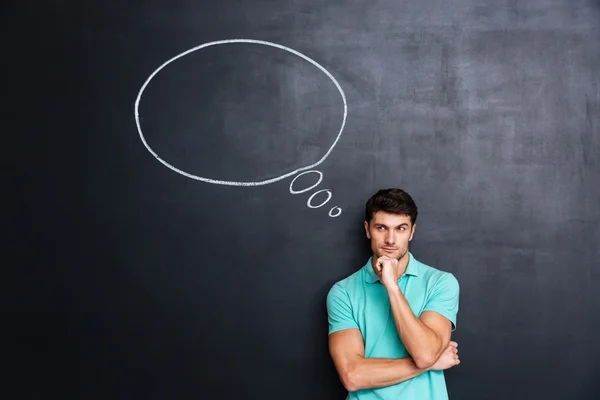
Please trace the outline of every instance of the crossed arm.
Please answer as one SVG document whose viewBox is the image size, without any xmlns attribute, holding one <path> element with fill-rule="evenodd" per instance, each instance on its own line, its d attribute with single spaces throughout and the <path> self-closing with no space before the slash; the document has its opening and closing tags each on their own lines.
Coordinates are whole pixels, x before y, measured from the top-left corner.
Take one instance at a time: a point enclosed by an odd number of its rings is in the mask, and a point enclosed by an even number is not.
<svg viewBox="0 0 600 400">
<path fill-rule="evenodd" d="M 415 317 L 408 306 L 408 311 L 416 321 L 403 314 L 402 306 L 393 305 L 392 309 L 400 336 L 411 356 L 398 359 L 386 358 L 365 358 L 363 337 L 359 329 L 355 328 L 345 329 L 332 333 L 329 337 L 329 350 L 343 385 L 350 392 L 368 388 L 374 388 L 390 386 L 413 378 L 426 371 L 431 370 L 449 344 L 451 331 L 451 323 L 438 313 L 425 311 L 422 315 L 422 321 Z M 392 304 L 401 300 L 389 298 Z M 411 335 L 424 335 L 421 337 Z"/>
<path fill-rule="evenodd" d="M 413 378 L 424 372 L 432 369 L 436 362 L 448 347 L 452 330 L 452 323 L 447 318 L 436 312 L 430 311 L 422 311 L 420 319 L 415 316 L 400 289 L 396 287 L 387 290 L 392 311 L 399 336 L 411 356 L 399 359 L 383 358 L 365 358 L 363 338 L 359 328 L 351 327 L 334 332 L 329 335 L 329 350 L 341 380 L 346 389 L 350 392 L 368 388 L 375 388 L 393 385 Z"/>
<path fill-rule="evenodd" d="M 387 289 L 392 311 L 399 336 L 407 350 L 412 357 L 417 367 L 422 369 L 426 369 L 432 366 L 441 355 L 449 344 L 452 330 L 452 323 L 446 318 L 440 314 L 432 311 L 423 311 L 419 319 L 414 315 L 406 299 L 397 285 Z"/>
<path fill-rule="evenodd" d="M 358 328 L 349 328 L 332 333 L 329 337 L 329 350 L 341 380 L 345 388 L 350 392 L 368 388 L 384 387 L 402 382 L 417 376 L 429 369 L 418 368 L 411 356 L 399 359 L 383 358 L 365 358 L 363 338 Z"/>
</svg>

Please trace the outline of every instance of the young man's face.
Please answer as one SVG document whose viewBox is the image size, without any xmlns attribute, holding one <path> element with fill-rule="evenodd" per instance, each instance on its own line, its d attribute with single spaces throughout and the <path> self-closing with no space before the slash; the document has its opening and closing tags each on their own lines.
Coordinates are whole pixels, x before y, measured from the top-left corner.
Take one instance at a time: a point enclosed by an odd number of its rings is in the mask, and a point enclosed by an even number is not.
<svg viewBox="0 0 600 400">
<path fill-rule="evenodd" d="M 388 256 L 399 260 L 407 254 L 409 241 L 411 241 L 413 236 L 416 225 L 412 225 L 410 217 L 406 215 L 392 214 L 380 211 L 373 214 L 373 217 L 370 222 L 366 221 L 364 222 L 367 238 L 371 239 L 371 246 L 375 259 L 382 256 Z"/>
</svg>

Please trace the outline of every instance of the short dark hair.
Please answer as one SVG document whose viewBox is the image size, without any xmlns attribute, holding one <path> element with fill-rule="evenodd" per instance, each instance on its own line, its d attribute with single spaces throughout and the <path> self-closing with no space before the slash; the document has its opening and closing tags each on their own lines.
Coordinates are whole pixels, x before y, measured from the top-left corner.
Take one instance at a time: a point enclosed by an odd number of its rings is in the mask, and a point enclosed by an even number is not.
<svg viewBox="0 0 600 400">
<path fill-rule="evenodd" d="M 365 217 L 367 222 L 370 222 L 375 212 L 380 211 L 394 214 L 407 215 L 409 216 L 413 226 L 416 222 L 418 213 L 418 209 L 412 197 L 404 190 L 397 188 L 380 189 L 367 201 L 365 209 Z"/>
</svg>

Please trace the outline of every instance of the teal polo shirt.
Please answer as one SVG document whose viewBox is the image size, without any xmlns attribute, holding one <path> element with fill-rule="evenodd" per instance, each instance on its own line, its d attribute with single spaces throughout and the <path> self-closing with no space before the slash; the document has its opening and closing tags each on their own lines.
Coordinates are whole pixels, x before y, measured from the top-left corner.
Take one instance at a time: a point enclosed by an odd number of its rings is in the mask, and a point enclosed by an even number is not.
<svg viewBox="0 0 600 400">
<path fill-rule="evenodd" d="M 387 292 L 372 268 L 372 256 L 360 270 L 334 284 L 327 295 L 327 303 L 329 334 L 343 329 L 356 328 L 360 329 L 364 341 L 366 358 L 402 358 L 410 356 L 400 338 L 394 320 Z M 405 272 L 398 281 L 399 286 L 414 314 L 418 317 L 426 310 L 438 312 L 452 322 L 452 331 L 456 330 L 456 320 L 459 303 L 459 283 L 453 274 L 436 269 L 420 262 L 409 252 L 409 262 Z M 401 400 L 443 400 L 448 399 L 448 395 L 443 371 L 427 371 L 411 379 L 388 387 L 359 390 L 348 394 L 347 400 Z"/>
</svg>

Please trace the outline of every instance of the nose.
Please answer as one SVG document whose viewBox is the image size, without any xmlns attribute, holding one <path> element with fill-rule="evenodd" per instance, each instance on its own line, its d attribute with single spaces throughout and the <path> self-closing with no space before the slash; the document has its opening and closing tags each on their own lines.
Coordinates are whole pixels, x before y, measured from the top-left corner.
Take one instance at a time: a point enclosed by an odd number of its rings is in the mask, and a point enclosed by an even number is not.
<svg viewBox="0 0 600 400">
<path fill-rule="evenodd" d="M 386 243 L 391 245 L 395 244 L 395 234 L 394 230 L 388 230 L 386 234 L 385 239 Z"/>
</svg>

